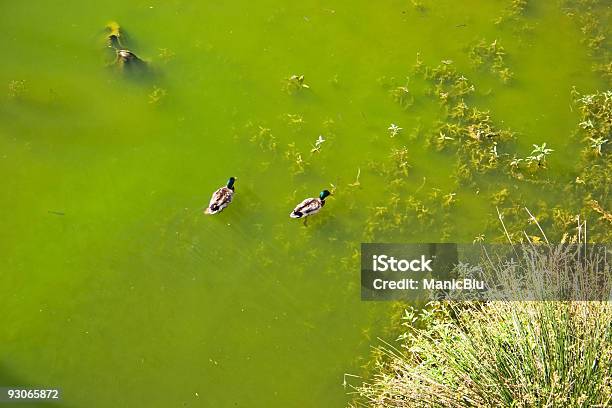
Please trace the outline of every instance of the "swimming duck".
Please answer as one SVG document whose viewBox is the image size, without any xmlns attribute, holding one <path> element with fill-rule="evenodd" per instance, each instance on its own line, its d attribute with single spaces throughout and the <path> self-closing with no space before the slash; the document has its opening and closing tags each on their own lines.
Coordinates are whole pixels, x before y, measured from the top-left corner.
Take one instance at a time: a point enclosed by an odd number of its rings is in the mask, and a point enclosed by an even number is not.
<svg viewBox="0 0 612 408">
<path fill-rule="evenodd" d="M 231 203 L 234 193 L 234 183 L 236 179 L 235 177 L 230 177 L 228 181 L 226 186 L 221 187 L 213 193 L 209 205 L 205 210 L 205 214 L 211 215 L 219 213 Z"/>
<path fill-rule="evenodd" d="M 117 62 L 120 63 L 124 64 L 135 63 L 144 63 L 137 55 L 132 52 L 126 49 L 117 49 L 116 52 L 117 58 Z"/>
<path fill-rule="evenodd" d="M 290 215 L 291 218 L 304 218 L 317 213 L 325 204 L 325 198 L 332 194 L 327 190 L 322 190 L 318 198 L 308 198 L 304 200 L 299 204 L 295 208 Z M 306 219 L 304 223 L 306 226 Z"/>
<path fill-rule="evenodd" d="M 122 30 L 119 24 L 114 21 L 112 21 L 107 24 L 105 28 L 107 33 L 107 45 L 109 48 L 118 49 L 123 48 L 121 41 L 123 35 Z"/>
<path fill-rule="evenodd" d="M 122 29 L 119 24 L 113 21 L 108 23 L 106 27 L 107 37 L 106 36 L 107 43 L 107 47 L 115 53 L 114 65 L 121 69 L 128 68 L 144 68 L 147 64 L 124 45 L 125 36 Z"/>
</svg>

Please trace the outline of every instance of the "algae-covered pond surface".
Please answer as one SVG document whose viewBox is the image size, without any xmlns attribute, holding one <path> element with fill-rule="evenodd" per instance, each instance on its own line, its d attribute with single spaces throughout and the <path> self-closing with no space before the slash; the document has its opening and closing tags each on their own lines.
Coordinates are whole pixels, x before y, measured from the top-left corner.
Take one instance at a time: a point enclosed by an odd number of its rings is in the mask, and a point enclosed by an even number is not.
<svg viewBox="0 0 612 408">
<path fill-rule="evenodd" d="M 0 385 L 62 387 L 65 407 L 343 407 L 349 400 L 342 385 L 344 373 L 362 374 L 371 345 L 386 335 L 393 305 L 360 301 L 358 253 L 360 241 L 419 242 L 494 240 L 502 233 L 489 225 L 498 217 L 494 207 L 525 205 L 535 210 L 564 205 L 564 192 L 525 180 L 572 182 L 582 146 L 573 136 L 581 119 L 572 90 L 586 95 L 609 89 L 605 78 L 591 69 L 610 48 L 605 39 L 596 51 L 588 50 L 579 22 L 557 1 L 532 1 L 514 13 L 510 1 L 397 1 L 205 2 L 109 1 L 90 4 L 76 1 L 0 3 L 0 73 L 0 280 Z M 481 165 L 470 167 L 483 173 L 476 181 L 459 178 L 456 148 L 439 145 L 461 138 L 439 124 L 453 119 L 445 113 L 461 100 L 482 112 L 466 128 L 474 141 L 512 132 L 511 143 L 503 137 L 486 145 L 487 163 L 520 158 L 504 176 Z M 128 48 L 149 64 L 147 72 L 134 76 L 113 67 L 105 41 L 107 22 L 119 22 Z M 288 217 L 294 205 L 324 189 L 333 191 L 324 208 L 305 225 Z M 210 194 L 231 176 L 237 176 L 235 201 L 220 215 L 204 216 Z M 453 82 L 467 81 L 465 94 L 434 88 L 442 76 Z M 609 25 L 609 6 L 596 8 L 602 27 Z M 531 151 L 546 142 L 543 163 Z M 597 202 L 609 211 L 607 192 Z M 304 75 L 303 82 L 289 77 Z"/>
</svg>

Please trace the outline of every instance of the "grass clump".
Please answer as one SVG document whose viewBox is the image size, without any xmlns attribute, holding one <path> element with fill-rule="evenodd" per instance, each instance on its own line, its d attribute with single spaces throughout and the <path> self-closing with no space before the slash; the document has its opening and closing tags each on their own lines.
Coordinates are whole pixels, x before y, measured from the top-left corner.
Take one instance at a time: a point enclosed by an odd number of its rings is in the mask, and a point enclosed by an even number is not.
<svg viewBox="0 0 612 408">
<path fill-rule="evenodd" d="M 602 407 L 612 404 L 612 303 L 604 301 L 518 301 L 450 302 L 431 302 L 420 313 L 409 307 L 404 313 L 401 332 L 396 345 L 386 343 L 378 349 L 377 363 L 370 380 L 354 388 L 357 397 L 352 406 L 382 407 L 389 408 L 414 407 Z M 543 274 L 560 272 L 568 262 L 564 251 L 553 251 L 547 255 L 531 255 L 523 260 L 524 279 L 541 278 Z M 579 276 L 591 272 L 596 260 L 572 263 L 572 271 Z M 507 273 L 508 265 L 500 264 L 482 265 L 493 274 L 502 275 Z"/>
</svg>

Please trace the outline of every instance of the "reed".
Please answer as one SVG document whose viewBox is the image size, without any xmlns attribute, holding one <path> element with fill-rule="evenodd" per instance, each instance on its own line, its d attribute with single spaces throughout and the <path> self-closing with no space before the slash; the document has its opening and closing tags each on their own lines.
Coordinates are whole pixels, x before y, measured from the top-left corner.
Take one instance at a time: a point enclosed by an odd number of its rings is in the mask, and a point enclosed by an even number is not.
<svg viewBox="0 0 612 408">
<path fill-rule="evenodd" d="M 403 315 L 400 334 L 395 344 L 385 343 L 378 347 L 374 374 L 362 384 L 353 387 L 356 398 L 351 406 L 389 408 L 414 407 L 603 407 L 612 404 L 612 301 L 518 301 L 454 302 L 431 302 L 420 312 L 408 306 Z M 519 261 L 523 278 L 541 280 L 543 276 L 562 274 L 567 262 L 567 251 L 554 251 L 544 256 L 533 251 Z M 507 264 L 491 262 L 482 266 L 501 279 L 513 275 Z M 593 271 L 595 259 L 588 258 L 583 262 L 572 263 L 572 271 L 579 276 L 587 275 Z M 589 281 L 579 290 L 596 290 Z"/>
</svg>

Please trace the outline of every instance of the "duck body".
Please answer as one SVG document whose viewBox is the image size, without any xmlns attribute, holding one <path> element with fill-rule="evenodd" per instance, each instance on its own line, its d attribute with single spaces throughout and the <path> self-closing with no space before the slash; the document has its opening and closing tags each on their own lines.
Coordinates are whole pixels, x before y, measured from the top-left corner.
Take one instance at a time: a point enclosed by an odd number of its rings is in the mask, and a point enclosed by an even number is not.
<svg viewBox="0 0 612 408">
<path fill-rule="evenodd" d="M 221 187 L 215 191 L 212 195 L 210 200 L 209 205 L 205 210 L 205 214 L 210 215 L 214 215 L 224 210 L 232 201 L 235 189 L 234 188 L 235 177 L 230 177 L 226 186 Z"/>
<path fill-rule="evenodd" d="M 115 66 L 121 70 L 137 68 L 141 69 L 146 67 L 146 62 L 140 58 L 132 51 L 126 47 L 125 42 L 126 39 L 122 29 L 118 23 L 112 21 L 107 24 L 106 29 L 106 40 L 107 48 L 115 54 L 115 59 L 112 65 Z"/>
<path fill-rule="evenodd" d="M 329 191 L 323 190 L 318 198 L 308 198 L 304 200 L 294 208 L 294 209 L 290 214 L 290 218 L 304 218 L 314 214 L 318 213 L 325 204 L 325 198 L 330 195 Z"/>
</svg>

